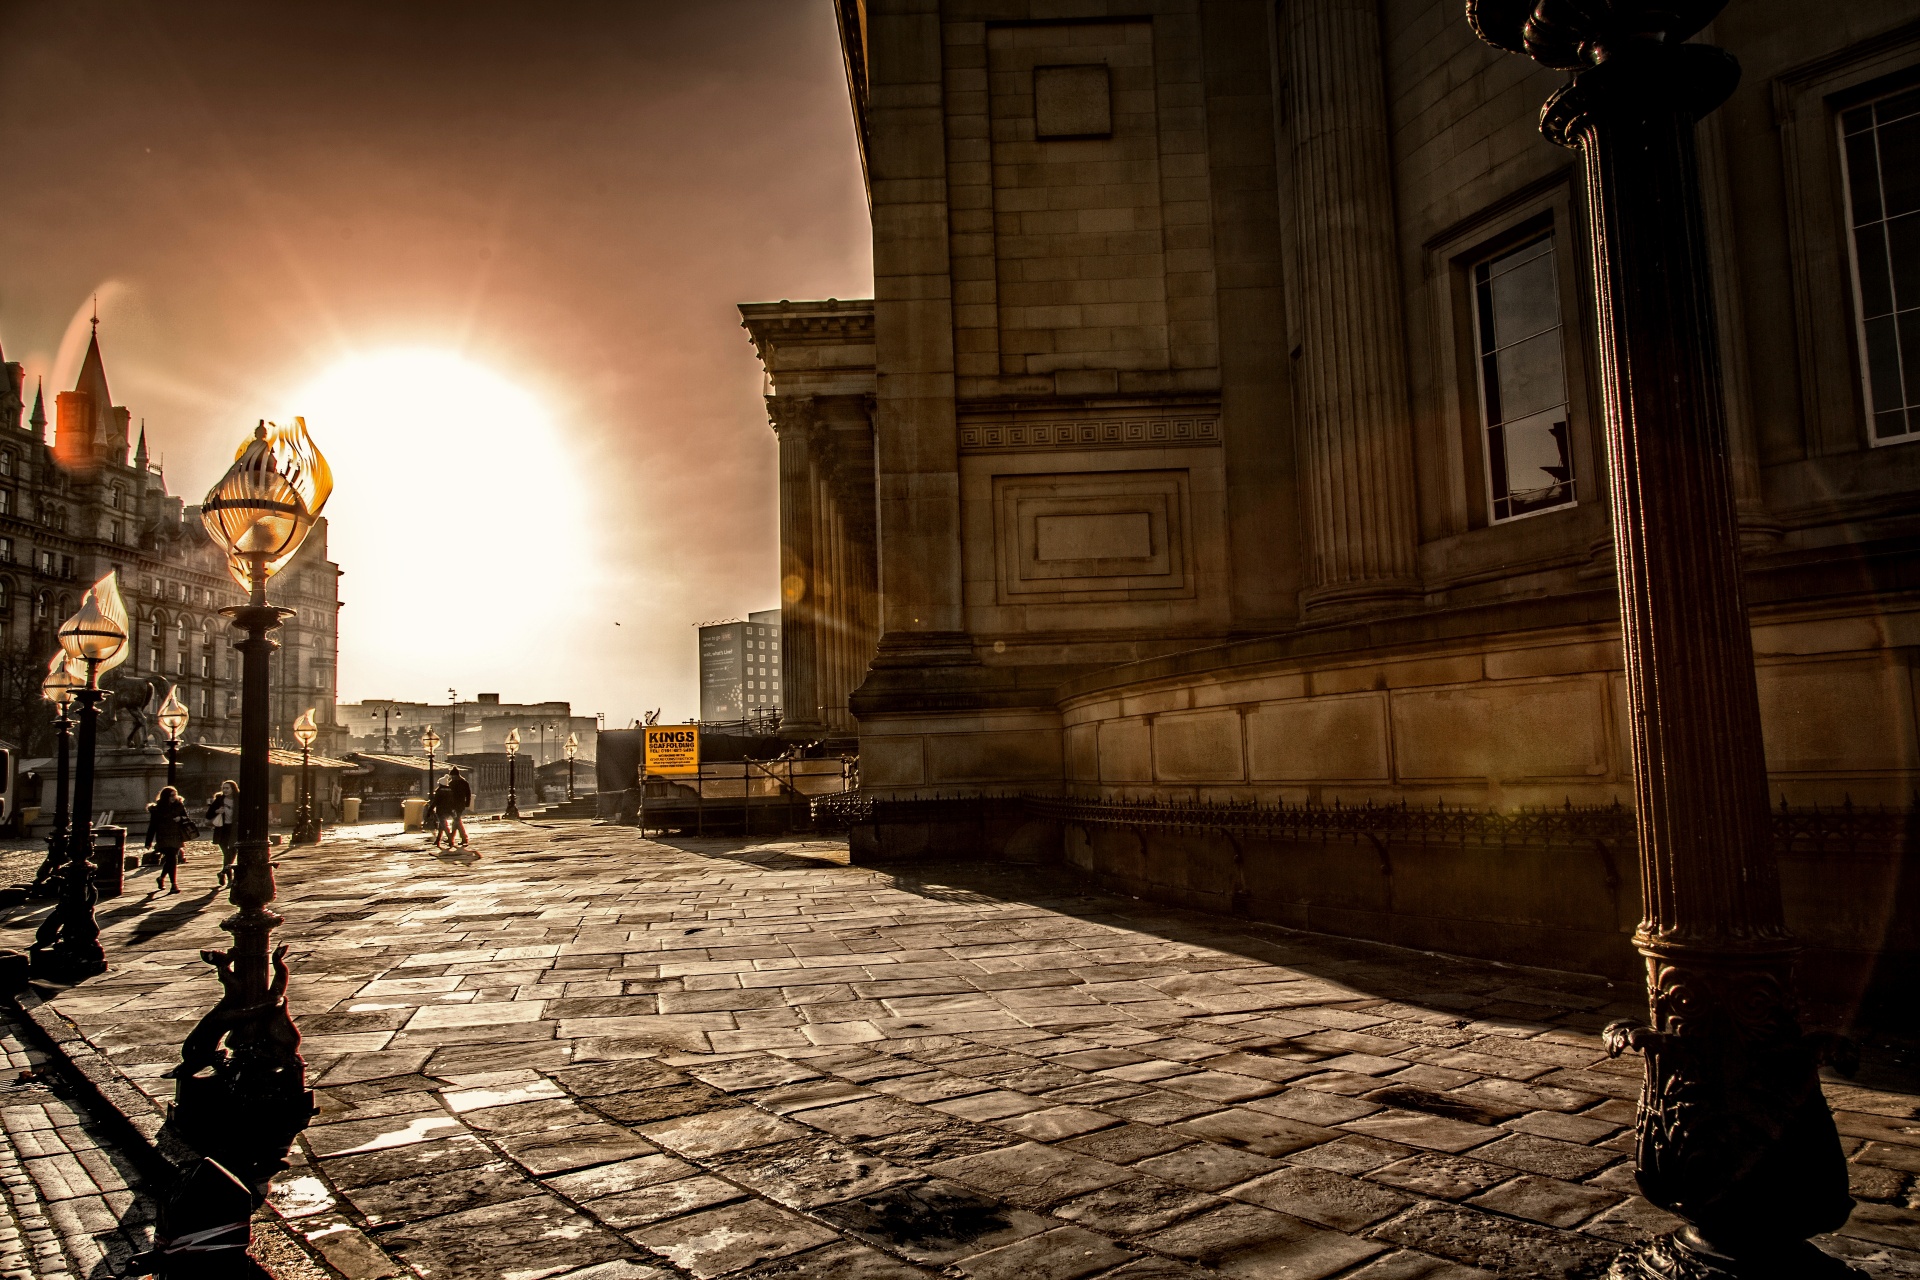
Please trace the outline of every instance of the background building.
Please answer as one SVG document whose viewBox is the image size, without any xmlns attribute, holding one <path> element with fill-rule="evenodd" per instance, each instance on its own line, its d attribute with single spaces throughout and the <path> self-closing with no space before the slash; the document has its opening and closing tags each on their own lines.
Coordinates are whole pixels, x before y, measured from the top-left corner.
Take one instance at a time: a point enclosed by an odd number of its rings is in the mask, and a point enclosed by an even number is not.
<svg viewBox="0 0 1920 1280">
<path fill-rule="evenodd" d="M 1421 814 L 1633 804 L 1586 234 L 1587 195 L 1578 158 L 1540 136 L 1539 105 L 1564 78 L 1478 42 L 1459 4 L 1093 2 L 1064 9 L 1034 0 L 839 0 L 854 116 L 868 171 L 877 301 L 749 304 L 742 313 L 764 360 L 778 445 L 789 702 L 830 703 L 847 686 L 871 816 L 855 843 L 862 856 L 1051 851 L 1125 891 L 1412 945 L 1631 974 L 1637 898 L 1631 837 L 1596 817 L 1592 838 L 1488 823 L 1445 839 Z M 1700 126 L 1700 167 L 1774 803 L 1906 805 L 1920 779 L 1920 364 L 1902 343 L 1920 331 L 1920 209 L 1899 167 L 1920 148 L 1920 34 L 1905 0 L 1821 7 L 1748 0 L 1719 14 L 1710 36 L 1744 64 L 1739 91 Z M 1782 835 L 1791 922 L 1826 959 L 1859 970 L 1878 951 L 1920 953 L 1897 821 L 1876 836 Z M 1260 825 L 1153 823 L 1129 804 L 1266 805 Z M 1028 797 L 956 823 L 933 797 Z M 1339 803 L 1342 827 L 1301 816 Z"/>
<path fill-rule="evenodd" d="M 776 609 L 750 613 L 746 620 L 703 624 L 698 627 L 700 668 L 700 719 L 705 722 L 723 722 L 765 718 L 781 711 L 783 694 L 782 665 L 782 612 Z"/>
<path fill-rule="evenodd" d="M 75 610 L 86 587 L 116 569 L 133 631 L 130 658 L 107 679 L 115 686 L 151 680 L 157 691 L 146 712 L 156 712 L 168 685 L 177 685 L 191 716 L 188 741 L 237 744 L 239 729 L 239 655 L 231 648 L 235 634 L 219 609 L 245 602 L 221 555 L 203 531 L 198 508 L 169 493 L 163 471 L 151 459 L 144 424 L 133 441 L 130 410 L 112 402 L 95 324 L 74 390 L 57 394 L 55 435 L 49 441 L 43 389 L 36 387 L 28 411 L 21 365 L 1 360 L 0 399 L 0 732 L 20 742 L 26 755 L 41 755 L 51 744 L 51 715 L 37 690 L 56 645 L 55 628 Z M 272 727 L 276 745 L 292 746 L 292 720 L 311 707 L 322 732 L 315 749 L 335 753 L 339 567 L 327 558 L 327 522 L 322 518 L 294 558 L 269 584 L 268 598 L 297 612 L 275 636 L 280 646 L 274 657 Z M 123 717 L 115 728 L 102 727 L 102 745 L 122 745 L 129 725 Z"/>
<path fill-rule="evenodd" d="M 347 751 L 425 756 L 419 737 L 429 725 L 440 735 L 439 757 L 502 753 L 508 731 L 519 730 L 522 756 L 535 767 L 564 758 L 564 745 L 569 733 L 577 735 L 581 762 L 594 759 L 598 718 L 573 714 L 569 702 L 554 701 L 525 704 L 504 704 L 497 693 L 480 693 L 470 700 L 439 704 L 376 699 L 338 706 L 337 713 Z"/>
</svg>

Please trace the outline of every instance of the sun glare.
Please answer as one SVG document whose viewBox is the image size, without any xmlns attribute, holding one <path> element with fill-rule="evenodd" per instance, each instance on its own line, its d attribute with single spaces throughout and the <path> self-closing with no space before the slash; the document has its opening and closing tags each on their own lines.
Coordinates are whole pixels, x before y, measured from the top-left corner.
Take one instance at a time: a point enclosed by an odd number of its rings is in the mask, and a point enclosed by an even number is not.
<svg viewBox="0 0 1920 1280">
<path fill-rule="evenodd" d="M 567 696 L 547 689 L 593 569 L 582 470 L 546 406 L 525 388 L 457 353 L 435 349 L 395 349 L 346 358 L 287 398 L 287 414 L 302 414 L 334 469 L 337 487 L 328 510 L 332 558 L 342 566 L 340 697 L 440 697 L 446 688 L 503 690 L 511 697 Z"/>
</svg>

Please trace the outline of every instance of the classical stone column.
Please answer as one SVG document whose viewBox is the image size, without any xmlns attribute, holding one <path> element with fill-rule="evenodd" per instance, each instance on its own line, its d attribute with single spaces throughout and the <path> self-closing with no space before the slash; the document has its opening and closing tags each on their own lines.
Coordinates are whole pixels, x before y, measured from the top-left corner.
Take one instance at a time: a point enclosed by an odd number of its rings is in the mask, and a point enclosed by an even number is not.
<svg viewBox="0 0 1920 1280">
<path fill-rule="evenodd" d="M 799 737 L 811 737 L 817 728 L 815 557 L 815 516 L 810 435 L 815 414 L 811 397 L 768 396 L 768 415 L 778 438 L 780 523 L 781 650 L 783 733 Z"/>
<path fill-rule="evenodd" d="M 1411 443 L 1385 100 L 1376 0 L 1290 0 L 1283 8 L 1289 25 L 1295 207 L 1300 281 L 1303 504 L 1310 547 L 1310 585 L 1301 598 L 1308 614 L 1386 608 L 1417 593 Z"/>
<path fill-rule="evenodd" d="M 1616 1023 L 1607 1028 L 1608 1051 L 1642 1050 L 1647 1066 L 1637 1123 L 1638 1180 L 1649 1200 L 1688 1221 L 1682 1230 L 1622 1254 L 1613 1277 L 1817 1277 L 1850 1272 L 1805 1239 L 1844 1224 L 1851 1209 L 1843 1157 L 1816 1070 L 1832 1038 L 1804 1036 L 1797 1023 L 1790 970 L 1796 947 L 1785 926 L 1773 853 L 1751 641 L 1741 581 L 1739 542 L 1694 134 L 1696 120 L 1725 100 L 1738 82 L 1738 64 L 1721 49 L 1681 43 L 1710 19 L 1725 0 L 1589 3 L 1564 0 L 1469 0 L 1468 16 L 1483 39 L 1576 76 L 1547 102 L 1541 125 L 1548 138 L 1580 152 L 1585 171 L 1636 793 L 1644 918 L 1634 938 L 1648 970 L 1651 1026 Z"/>
</svg>

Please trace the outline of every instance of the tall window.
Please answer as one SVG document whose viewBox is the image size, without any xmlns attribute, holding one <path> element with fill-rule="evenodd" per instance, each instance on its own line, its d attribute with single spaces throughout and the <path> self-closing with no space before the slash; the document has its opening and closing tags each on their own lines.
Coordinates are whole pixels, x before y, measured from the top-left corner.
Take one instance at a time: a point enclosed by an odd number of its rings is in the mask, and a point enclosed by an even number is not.
<svg viewBox="0 0 1920 1280">
<path fill-rule="evenodd" d="M 13 477 L 15 468 L 15 453 L 11 450 L 0 450 L 0 477 Z"/>
<path fill-rule="evenodd" d="M 1911 90 L 1852 108 L 1839 116 L 1845 169 L 1858 344 L 1862 354 L 1862 375 L 1868 407 L 1870 444 L 1885 445 L 1920 438 L 1920 90 Z"/>
<path fill-rule="evenodd" d="M 1475 315 L 1479 380 L 1491 522 L 1501 522 L 1575 504 L 1576 496 L 1569 429 L 1561 315 L 1553 240 L 1550 234 L 1474 267 Z"/>
</svg>

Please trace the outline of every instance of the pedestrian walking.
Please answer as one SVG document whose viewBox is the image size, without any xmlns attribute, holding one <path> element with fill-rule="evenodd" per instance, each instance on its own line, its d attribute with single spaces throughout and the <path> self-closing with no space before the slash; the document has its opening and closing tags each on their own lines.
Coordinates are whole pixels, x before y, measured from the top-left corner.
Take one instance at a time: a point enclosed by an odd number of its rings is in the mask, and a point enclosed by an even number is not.
<svg viewBox="0 0 1920 1280">
<path fill-rule="evenodd" d="M 472 803 L 472 788 L 458 766 L 452 766 L 445 784 L 449 788 L 452 808 L 449 820 L 448 847 L 452 847 L 453 832 L 457 830 L 461 847 L 469 845 L 469 836 L 464 824 L 464 814 Z"/>
<path fill-rule="evenodd" d="M 422 819 L 434 832 L 434 847 L 441 848 L 443 839 L 451 848 L 451 836 L 449 825 L 452 809 L 452 795 L 451 790 L 444 781 L 437 785 L 428 800 Z"/>
<path fill-rule="evenodd" d="M 210 801 L 206 813 L 208 823 L 222 856 L 222 866 L 215 884 L 224 886 L 231 879 L 237 844 L 238 790 L 237 783 L 226 779 Z"/>
<path fill-rule="evenodd" d="M 180 893 L 177 876 L 182 845 L 199 834 L 189 816 L 185 805 L 174 786 L 162 788 L 155 802 L 148 806 L 149 818 L 145 840 L 147 847 L 155 848 L 160 858 L 159 871 L 156 881 L 156 892 L 165 889 L 171 881 L 171 893 Z"/>
</svg>

